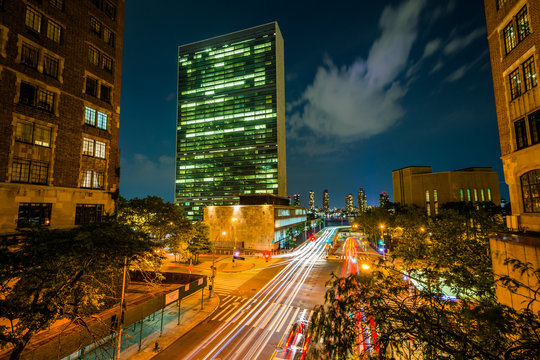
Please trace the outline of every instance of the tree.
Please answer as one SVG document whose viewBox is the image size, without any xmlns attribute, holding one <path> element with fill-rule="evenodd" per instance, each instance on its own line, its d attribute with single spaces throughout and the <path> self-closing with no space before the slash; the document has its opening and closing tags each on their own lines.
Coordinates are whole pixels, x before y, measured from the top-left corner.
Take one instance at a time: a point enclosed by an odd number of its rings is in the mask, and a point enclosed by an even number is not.
<svg viewBox="0 0 540 360">
<path fill-rule="evenodd" d="M 199 254 L 209 254 L 212 250 L 212 245 L 209 238 L 209 228 L 207 224 L 201 221 L 198 221 L 193 224 L 193 236 L 189 242 L 188 251 L 194 255 L 194 261 L 196 265 L 199 261 Z"/>
<path fill-rule="evenodd" d="M 68 230 L 46 230 L 38 229 L 23 233 L 23 240 L 0 248 L 0 314 L 10 325 L 0 325 L 0 347 L 12 346 L 11 359 L 19 359 L 23 350 L 36 333 L 47 328 L 58 319 L 67 319 L 84 326 L 84 318 L 117 303 L 122 284 L 122 270 L 126 257 L 131 264 L 138 263 L 142 264 L 159 263 L 159 258 L 153 255 L 153 245 L 144 234 L 125 225 L 111 222 L 107 223 L 88 225 Z"/>
<path fill-rule="evenodd" d="M 119 201 L 119 210 L 118 214 L 119 220 L 137 229 L 146 233 L 150 238 L 154 240 L 155 244 L 160 247 L 167 246 L 172 242 L 175 249 L 181 248 L 179 243 L 183 238 L 181 233 L 190 231 L 191 224 L 180 207 L 172 203 L 163 201 L 160 197 L 154 196 L 148 196 L 142 199 L 136 198 L 128 200 L 121 198 Z"/>
</svg>

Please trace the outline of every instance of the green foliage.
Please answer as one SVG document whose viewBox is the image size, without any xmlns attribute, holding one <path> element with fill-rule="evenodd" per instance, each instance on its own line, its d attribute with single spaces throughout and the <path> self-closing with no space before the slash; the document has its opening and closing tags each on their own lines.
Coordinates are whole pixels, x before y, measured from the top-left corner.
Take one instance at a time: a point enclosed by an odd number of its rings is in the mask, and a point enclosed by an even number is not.
<svg viewBox="0 0 540 360">
<path fill-rule="evenodd" d="M 209 254 L 212 250 L 212 245 L 209 238 L 209 229 L 208 225 L 201 221 L 193 223 L 193 234 L 189 242 L 188 251 L 194 256 L 195 264 L 199 263 L 199 254 Z"/>
<path fill-rule="evenodd" d="M 134 230 L 126 225 L 111 222 L 100 224 L 94 224 L 68 230 L 36 230 L 25 232 L 21 243 L 13 243 L 0 248 L 0 314 L 9 325 L 4 320 L 0 326 L 0 346 L 4 347 L 9 345 L 13 347 L 11 358 L 17 360 L 24 348 L 35 334 L 60 319 L 68 319 L 84 326 L 83 317 L 93 314 L 113 304 L 117 303 L 121 286 L 122 270 L 125 257 L 133 264 L 146 264 L 160 261 L 153 254 L 153 245 L 143 233 Z"/>
<path fill-rule="evenodd" d="M 154 196 L 149 196 L 143 199 L 135 198 L 128 200 L 121 198 L 119 201 L 119 206 L 118 215 L 119 221 L 125 223 L 134 228 L 145 233 L 160 247 L 168 246 L 171 251 L 176 254 L 185 254 L 188 250 L 189 243 L 195 234 L 190 222 L 184 214 L 183 209 L 172 203 L 163 201 L 160 197 Z"/>
</svg>

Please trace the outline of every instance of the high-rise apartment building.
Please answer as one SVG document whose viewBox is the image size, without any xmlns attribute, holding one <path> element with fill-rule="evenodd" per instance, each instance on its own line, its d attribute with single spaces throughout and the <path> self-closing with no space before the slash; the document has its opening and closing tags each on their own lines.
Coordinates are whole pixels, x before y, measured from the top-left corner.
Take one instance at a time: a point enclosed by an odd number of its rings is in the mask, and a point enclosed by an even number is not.
<svg viewBox="0 0 540 360">
<path fill-rule="evenodd" d="M 365 190 L 363 188 L 359 188 L 357 196 L 358 206 L 358 211 L 359 213 L 363 213 L 367 211 L 367 199 Z"/>
<path fill-rule="evenodd" d="M 315 194 L 313 190 L 312 189 L 309 193 L 309 206 L 308 208 L 309 212 L 314 212 L 315 210 Z"/>
<path fill-rule="evenodd" d="M 293 197 L 293 206 L 300 206 L 300 195 L 298 194 L 294 194 Z"/>
<path fill-rule="evenodd" d="M 267 24 L 178 47 L 178 90 L 177 141 L 175 202 L 185 208 L 188 218 L 201 219 L 204 207 L 210 205 L 232 205 L 238 203 L 238 194 L 270 193 L 286 197 L 285 111 L 284 88 L 284 65 L 283 40 L 277 22 Z"/>
<path fill-rule="evenodd" d="M 323 192 L 323 212 L 328 212 L 329 210 L 329 194 L 328 190 L 325 189 Z"/>
<path fill-rule="evenodd" d="M 348 215 L 349 214 L 353 213 L 354 209 L 354 204 L 353 195 L 354 194 L 350 193 L 346 195 L 345 203 L 346 207 L 346 211 Z"/>
<path fill-rule="evenodd" d="M 386 207 L 389 203 L 389 195 L 385 192 L 381 192 L 379 196 L 379 207 Z"/>
<path fill-rule="evenodd" d="M 540 93 L 537 77 L 539 54 L 536 46 L 540 47 L 540 2 L 529 0 L 484 0 L 496 108 L 505 180 L 509 187 L 512 216 L 507 217 L 508 228 L 515 230 L 540 231 Z"/>
<path fill-rule="evenodd" d="M 0 232 L 7 233 L 31 226 L 70 227 L 80 224 L 100 221 L 103 214 L 113 212 L 118 194 L 119 170 L 119 155 L 118 142 L 124 13 L 125 0 L 35 1 L 0 1 L 0 147 Z"/>
</svg>

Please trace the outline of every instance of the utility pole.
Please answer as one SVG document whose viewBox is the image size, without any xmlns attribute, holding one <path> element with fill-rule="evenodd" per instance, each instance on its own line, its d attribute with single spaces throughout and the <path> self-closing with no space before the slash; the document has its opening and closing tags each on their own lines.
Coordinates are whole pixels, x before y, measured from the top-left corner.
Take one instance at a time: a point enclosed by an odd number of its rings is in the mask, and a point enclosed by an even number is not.
<svg viewBox="0 0 540 360">
<path fill-rule="evenodd" d="M 118 360 L 120 356 L 121 348 L 121 340 L 123 327 L 124 323 L 125 303 L 125 297 L 127 277 L 127 255 L 124 259 L 123 276 L 123 280 L 121 298 L 120 306 L 121 312 L 119 324 L 119 328 L 117 338 L 117 346 L 116 350 L 115 357 Z"/>
</svg>

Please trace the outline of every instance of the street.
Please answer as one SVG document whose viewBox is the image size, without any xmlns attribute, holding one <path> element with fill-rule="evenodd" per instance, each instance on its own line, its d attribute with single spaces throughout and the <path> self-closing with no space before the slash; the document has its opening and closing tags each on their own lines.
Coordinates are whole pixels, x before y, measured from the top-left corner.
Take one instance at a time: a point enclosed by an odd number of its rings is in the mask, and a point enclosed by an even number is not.
<svg viewBox="0 0 540 360">
<path fill-rule="evenodd" d="M 339 263 L 326 261 L 326 241 L 333 238 L 338 228 L 326 228 L 315 241 L 306 243 L 292 253 L 274 256 L 283 258 L 277 265 L 271 265 L 263 270 L 233 274 L 216 278 L 216 294 L 221 297 L 221 303 L 217 310 L 205 321 L 157 355 L 153 359 L 267 359 L 274 358 L 292 324 L 301 315 L 307 318 L 311 316 L 313 307 L 323 303 L 325 288 L 324 284 L 332 271 L 336 272 Z"/>
</svg>

